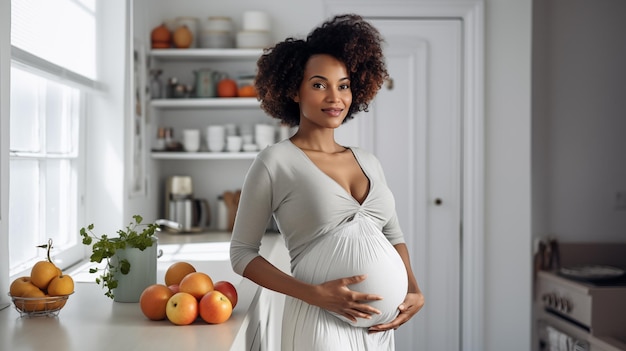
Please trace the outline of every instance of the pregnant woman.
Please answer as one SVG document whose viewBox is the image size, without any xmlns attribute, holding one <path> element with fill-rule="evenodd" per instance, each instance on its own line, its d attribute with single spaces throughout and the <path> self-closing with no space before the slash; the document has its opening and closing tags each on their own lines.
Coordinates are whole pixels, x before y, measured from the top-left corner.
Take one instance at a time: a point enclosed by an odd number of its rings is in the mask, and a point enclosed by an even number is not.
<svg viewBox="0 0 626 351">
<path fill-rule="evenodd" d="M 387 186 L 381 165 L 374 155 L 359 148 L 342 146 L 335 141 L 334 131 L 358 112 L 365 111 L 388 76 L 381 48 L 382 38 L 377 30 L 357 15 L 342 15 L 333 18 L 311 32 L 306 39 L 289 38 L 266 50 L 258 62 L 258 71 L 255 82 L 262 108 L 271 116 L 290 126 L 298 126 L 297 132 L 290 138 L 263 149 L 251 165 L 244 183 L 231 241 L 231 262 L 236 272 L 264 287 L 286 295 L 282 329 L 282 350 L 299 351 L 394 350 L 393 330 L 406 322 L 422 308 L 424 300 L 411 268 L 408 252 L 396 215 L 393 195 Z M 259 255 L 260 241 L 272 215 L 284 237 L 291 259 L 291 275 L 284 273 Z"/>
</svg>

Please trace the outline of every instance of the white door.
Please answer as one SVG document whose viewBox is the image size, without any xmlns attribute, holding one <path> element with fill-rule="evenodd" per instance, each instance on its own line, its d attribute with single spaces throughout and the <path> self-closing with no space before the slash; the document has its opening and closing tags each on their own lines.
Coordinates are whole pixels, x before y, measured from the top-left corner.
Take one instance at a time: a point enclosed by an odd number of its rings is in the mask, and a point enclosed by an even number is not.
<svg viewBox="0 0 626 351">
<path fill-rule="evenodd" d="M 382 89 L 367 113 L 363 113 L 348 123 L 339 136 L 357 140 L 358 145 L 375 153 L 384 167 L 387 180 L 396 198 L 397 210 L 411 255 L 412 265 L 426 300 L 425 307 L 413 320 L 396 331 L 397 350 L 460 350 L 460 309 L 461 197 L 461 162 L 462 22 L 456 19 L 369 19 L 381 31 L 386 41 L 385 54 L 391 79 Z"/>
</svg>

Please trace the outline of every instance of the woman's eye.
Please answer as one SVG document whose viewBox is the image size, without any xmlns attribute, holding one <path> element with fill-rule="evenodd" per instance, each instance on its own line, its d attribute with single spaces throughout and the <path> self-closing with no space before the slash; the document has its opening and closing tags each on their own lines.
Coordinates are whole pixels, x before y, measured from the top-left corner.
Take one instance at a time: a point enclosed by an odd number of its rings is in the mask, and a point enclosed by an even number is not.
<svg viewBox="0 0 626 351">
<path fill-rule="evenodd" d="M 321 89 L 325 87 L 322 83 L 313 83 L 313 87 L 319 89 Z"/>
<path fill-rule="evenodd" d="M 342 90 L 349 90 L 350 88 L 351 87 L 347 84 L 343 84 L 345 85 L 340 85 L 339 89 Z"/>
</svg>

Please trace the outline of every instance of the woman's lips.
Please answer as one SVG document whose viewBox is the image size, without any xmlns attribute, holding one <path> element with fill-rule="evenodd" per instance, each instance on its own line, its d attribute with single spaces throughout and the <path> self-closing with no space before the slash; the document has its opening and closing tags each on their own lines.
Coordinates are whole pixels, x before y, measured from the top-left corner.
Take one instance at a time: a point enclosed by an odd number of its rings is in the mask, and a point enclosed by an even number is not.
<svg viewBox="0 0 626 351">
<path fill-rule="evenodd" d="M 344 109 L 336 108 L 329 108 L 327 109 L 322 109 L 323 112 L 331 116 L 336 117 L 340 116 L 343 110 Z"/>
</svg>

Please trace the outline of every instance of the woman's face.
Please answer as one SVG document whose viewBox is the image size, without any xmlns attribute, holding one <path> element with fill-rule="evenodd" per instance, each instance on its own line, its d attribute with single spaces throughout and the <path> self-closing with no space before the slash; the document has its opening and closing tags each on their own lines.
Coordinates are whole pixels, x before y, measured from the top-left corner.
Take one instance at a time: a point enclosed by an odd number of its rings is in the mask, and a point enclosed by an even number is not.
<svg viewBox="0 0 626 351">
<path fill-rule="evenodd" d="M 344 64 L 330 55 L 321 54 L 310 57 L 305 67 L 304 76 L 297 94 L 293 99 L 300 105 L 300 128 L 309 124 L 323 128 L 336 128 L 341 125 L 347 114 L 352 101 L 352 95 L 348 73 Z"/>
</svg>

